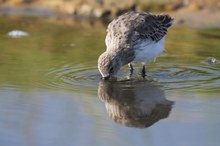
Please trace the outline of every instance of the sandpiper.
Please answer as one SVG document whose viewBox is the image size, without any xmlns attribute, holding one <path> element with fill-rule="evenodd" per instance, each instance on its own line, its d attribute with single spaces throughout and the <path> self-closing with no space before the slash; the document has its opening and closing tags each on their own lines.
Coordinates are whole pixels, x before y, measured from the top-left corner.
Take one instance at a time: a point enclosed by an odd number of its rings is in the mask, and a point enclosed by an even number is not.
<svg viewBox="0 0 220 146">
<path fill-rule="evenodd" d="M 172 25 L 173 20 L 170 16 L 161 14 L 162 15 L 154 15 L 150 13 L 142 12 L 130 11 L 120 16 L 112 21 L 108 26 L 107 31 L 107 35 L 105 41 L 107 47 L 106 51 L 99 56 L 98 63 L 98 68 L 103 78 L 108 78 L 115 75 L 120 69 L 124 65 L 128 64 L 130 68 L 131 74 L 133 73 L 132 63 L 142 63 L 143 65 L 142 72 L 142 76 L 145 76 L 145 64 L 155 59 L 159 54 L 163 52 L 164 48 L 165 41 L 165 37 L 167 33 L 167 29 Z"/>
</svg>

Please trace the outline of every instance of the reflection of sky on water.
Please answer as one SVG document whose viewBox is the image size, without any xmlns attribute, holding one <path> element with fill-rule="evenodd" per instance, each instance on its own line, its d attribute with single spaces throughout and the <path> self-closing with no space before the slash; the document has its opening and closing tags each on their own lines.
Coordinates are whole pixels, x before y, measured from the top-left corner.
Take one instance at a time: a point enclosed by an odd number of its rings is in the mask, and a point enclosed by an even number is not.
<svg viewBox="0 0 220 146">
<path fill-rule="evenodd" d="M 15 94 L 10 96 L 6 93 L 0 96 L 3 97 L 10 97 L 6 99 L 1 99 L 4 104 L 1 105 L 1 123 L 0 127 L 1 127 L 0 133 L 1 137 L 0 143 L 7 145 L 24 145 L 49 145 L 51 144 L 60 145 L 71 142 L 70 140 L 75 139 L 74 143 L 79 143 L 87 142 L 77 137 L 86 137 L 87 132 L 90 135 L 93 128 L 89 123 L 93 121 L 91 117 L 86 113 L 84 111 L 84 107 L 83 102 L 77 101 L 77 99 L 72 97 L 74 95 L 62 93 L 57 93 L 44 92 L 40 94 L 33 92 L 27 93 L 19 92 L 15 92 Z M 78 95 L 82 96 L 83 99 L 83 95 Z"/>
<path fill-rule="evenodd" d="M 217 109 L 218 104 L 214 102 L 219 99 L 210 96 L 213 102 L 206 102 L 212 107 L 208 107 L 205 102 L 197 102 L 193 96 L 188 95 L 182 96 L 188 98 L 187 100 L 183 100 L 175 96 L 181 96 L 181 94 L 176 94 L 168 93 L 166 96 L 171 99 L 176 101 L 171 113 L 168 118 L 161 121 L 146 129 L 142 129 L 130 128 L 116 123 L 109 119 L 103 104 L 97 96 L 84 94 L 74 94 L 70 92 L 62 92 L 34 91 L 30 92 L 14 91 L 7 92 L 5 91 L 0 91 L 0 145 L 5 145 L 9 146 L 16 145 L 46 145 L 44 146 L 52 145 L 56 146 L 69 145 L 126 145 L 156 145 L 167 146 L 183 144 L 184 145 L 205 145 L 209 144 L 214 146 L 218 145 L 219 140 L 218 136 L 219 132 L 219 126 L 220 116 L 212 114 L 212 112 L 219 113 Z M 199 106 L 206 107 L 202 110 Z"/>
</svg>

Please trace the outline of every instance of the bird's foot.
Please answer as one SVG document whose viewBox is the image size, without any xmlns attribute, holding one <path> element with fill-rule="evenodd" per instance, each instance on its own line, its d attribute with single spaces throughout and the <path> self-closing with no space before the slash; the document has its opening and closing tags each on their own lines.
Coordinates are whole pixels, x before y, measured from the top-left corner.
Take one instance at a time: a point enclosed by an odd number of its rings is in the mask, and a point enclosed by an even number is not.
<svg viewBox="0 0 220 146">
<path fill-rule="evenodd" d="M 141 76 L 144 78 L 148 76 L 147 73 L 143 72 L 142 71 Z"/>
</svg>

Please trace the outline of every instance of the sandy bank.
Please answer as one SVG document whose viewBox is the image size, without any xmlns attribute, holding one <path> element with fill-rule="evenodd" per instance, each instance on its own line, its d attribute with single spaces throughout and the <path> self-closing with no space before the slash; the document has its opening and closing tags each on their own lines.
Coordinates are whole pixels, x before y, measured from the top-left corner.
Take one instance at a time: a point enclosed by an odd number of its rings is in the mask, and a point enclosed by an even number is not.
<svg viewBox="0 0 220 146">
<path fill-rule="evenodd" d="M 97 1 L 83 0 L 67 0 L 69 1 L 61 0 L 46 1 L 38 0 L 9 0 L 7 1 L 0 1 L 0 14 L 3 15 L 39 16 L 56 17 L 68 19 L 93 20 L 101 20 L 110 21 L 117 16 L 127 11 L 132 10 L 138 10 L 150 12 L 161 13 L 161 12 L 170 14 L 171 16 L 175 18 L 175 25 L 186 25 L 192 27 L 220 27 L 220 1 L 218 0 L 167 0 L 164 2 L 157 2 L 147 1 L 139 0 L 141 1 L 131 0 L 126 1 L 118 0 L 101 0 Z"/>
</svg>

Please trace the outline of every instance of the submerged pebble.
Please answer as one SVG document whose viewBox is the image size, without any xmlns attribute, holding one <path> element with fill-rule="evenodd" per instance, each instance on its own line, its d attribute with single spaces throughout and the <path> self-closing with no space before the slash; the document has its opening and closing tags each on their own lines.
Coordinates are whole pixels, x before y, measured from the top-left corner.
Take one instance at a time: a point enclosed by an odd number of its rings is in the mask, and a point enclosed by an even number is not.
<svg viewBox="0 0 220 146">
<path fill-rule="evenodd" d="M 7 35 L 12 38 L 19 38 L 29 36 L 29 34 L 30 33 L 19 30 L 13 30 L 9 32 L 8 31 Z"/>
</svg>

